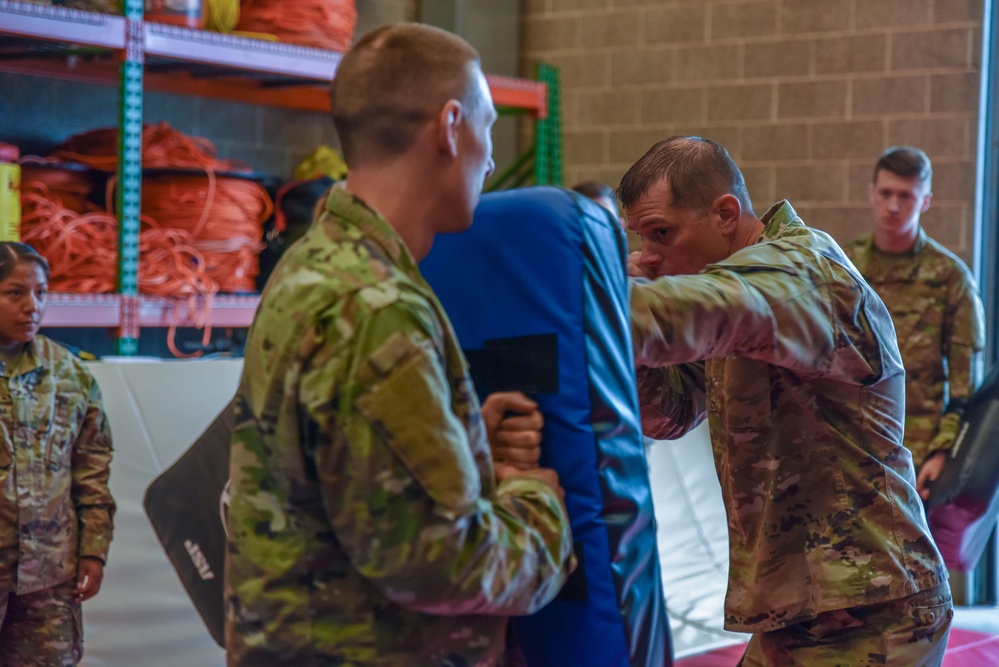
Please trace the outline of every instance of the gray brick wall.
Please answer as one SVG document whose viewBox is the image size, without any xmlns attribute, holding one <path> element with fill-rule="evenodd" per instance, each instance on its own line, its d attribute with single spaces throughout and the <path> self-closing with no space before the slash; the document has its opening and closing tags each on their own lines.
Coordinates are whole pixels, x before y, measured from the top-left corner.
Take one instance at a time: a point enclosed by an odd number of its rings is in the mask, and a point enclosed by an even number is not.
<svg viewBox="0 0 999 667">
<path fill-rule="evenodd" d="M 676 134 L 700 134 L 723 142 L 743 168 L 757 209 L 779 198 L 788 197 L 807 221 L 844 241 L 872 224 L 866 194 L 873 164 L 883 147 L 906 142 L 924 147 L 935 163 L 934 204 L 923 218 L 929 233 L 970 260 L 971 255 L 983 0 L 523 0 L 523 36 L 525 69 L 540 59 L 558 66 L 562 74 L 566 182 L 595 178 L 616 185 L 627 168 L 657 139 Z"/>
</svg>

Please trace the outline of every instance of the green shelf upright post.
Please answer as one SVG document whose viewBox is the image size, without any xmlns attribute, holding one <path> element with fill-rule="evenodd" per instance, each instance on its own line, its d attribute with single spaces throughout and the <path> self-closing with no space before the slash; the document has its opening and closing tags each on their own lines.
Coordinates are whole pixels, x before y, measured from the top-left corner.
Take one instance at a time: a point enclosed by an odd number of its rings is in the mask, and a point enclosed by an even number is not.
<svg viewBox="0 0 999 667">
<path fill-rule="evenodd" d="M 560 74 L 555 66 L 545 63 L 539 63 L 536 68 L 536 80 L 545 84 L 547 93 L 545 113 L 533 122 L 534 142 L 514 160 L 512 164 L 493 176 L 485 189 L 488 192 L 520 187 L 532 183 L 538 185 L 562 185 L 564 180 L 562 154 L 562 132 L 560 102 Z M 500 109 L 500 113 L 522 113 L 521 110 Z"/>
<path fill-rule="evenodd" d="M 537 79 L 547 85 L 547 114 L 537 121 L 535 149 L 535 184 L 540 185 L 563 185 L 564 179 L 562 153 L 562 135 L 560 97 L 560 73 L 556 67 L 547 63 L 542 62 L 537 65 Z"/>
<path fill-rule="evenodd" d="M 141 151 L 143 102 L 144 28 L 143 20 L 144 0 L 125 0 L 124 13 L 126 24 L 126 48 L 120 71 L 118 164 L 116 202 L 116 211 L 119 223 L 118 291 L 121 301 L 121 318 L 116 346 L 119 355 L 134 356 L 138 351 L 139 321 L 138 317 L 139 305 L 139 243 L 141 199 Z"/>
</svg>

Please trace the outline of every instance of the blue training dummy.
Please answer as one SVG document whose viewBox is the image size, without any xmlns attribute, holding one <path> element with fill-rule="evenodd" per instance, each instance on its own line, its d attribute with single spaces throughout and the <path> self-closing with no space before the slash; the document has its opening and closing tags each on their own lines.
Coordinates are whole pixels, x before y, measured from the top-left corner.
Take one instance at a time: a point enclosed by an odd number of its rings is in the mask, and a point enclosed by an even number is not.
<svg viewBox="0 0 999 667">
<path fill-rule="evenodd" d="M 483 195 L 470 232 L 440 237 L 420 268 L 446 309 L 467 357 L 480 398 L 494 391 L 522 390 L 536 400 L 544 417 L 541 465 L 556 469 L 564 489 L 579 566 L 557 598 L 535 615 L 513 619 L 514 636 L 526 662 L 532 667 L 660 667 L 671 664 L 671 646 L 658 557 L 655 522 L 640 424 L 630 332 L 625 235 L 619 224 L 602 207 L 575 193 L 555 187 L 536 187 Z"/>
</svg>

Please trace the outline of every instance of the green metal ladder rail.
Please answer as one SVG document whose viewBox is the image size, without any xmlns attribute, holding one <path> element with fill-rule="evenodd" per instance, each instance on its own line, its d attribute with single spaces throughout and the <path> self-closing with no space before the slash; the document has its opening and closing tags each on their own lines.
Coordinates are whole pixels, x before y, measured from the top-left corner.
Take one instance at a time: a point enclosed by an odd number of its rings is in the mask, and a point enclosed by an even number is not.
<svg viewBox="0 0 999 667">
<path fill-rule="evenodd" d="M 493 178 L 485 190 L 494 191 L 519 187 L 532 182 L 536 185 L 563 185 L 564 181 L 562 143 L 562 133 L 560 91 L 560 75 L 557 67 L 541 61 L 536 68 L 536 79 L 547 86 L 547 115 L 537 120 L 534 129 L 534 142 L 528 149 L 515 159 L 513 163 Z"/>
<path fill-rule="evenodd" d="M 540 119 L 537 124 L 535 175 L 535 183 L 539 185 L 547 184 L 562 185 L 564 181 L 562 146 L 562 133 L 560 91 L 560 74 L 555 66 L 542 62 L 537 65 L 537 79 L 546 84 L 548 92 L 548 112 L 545 118 Z"/>
</svg>

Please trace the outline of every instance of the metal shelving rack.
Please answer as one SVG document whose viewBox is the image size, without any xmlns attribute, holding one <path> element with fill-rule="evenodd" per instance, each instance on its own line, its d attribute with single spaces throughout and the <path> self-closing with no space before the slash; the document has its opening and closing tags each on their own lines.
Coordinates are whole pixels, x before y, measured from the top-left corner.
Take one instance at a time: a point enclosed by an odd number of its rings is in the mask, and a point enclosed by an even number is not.
<svg viewBox="0 0 999 667">
<path fill-rule="evenodd" d="M 562 141 L 560 87 L 560 75 L 558 69 L 549 64 L 542 62 L 536 66 L 537 81 L 544 86 L 546 93 L 543 109 L 536 116 L 534 127 L 534 140 L 531 146 L 503 171 L 494 176 L 487 189 L 493 191 L 517 187 L 533 182 L 537 185 L 563 185 Z"/>
<path fill-rule="evenodd" d="M 119 94 L 120 155 L 116 204 L 119 223 L 118 291 L 114 294 L 51 294 L 44 326 L 117 328 L 119 354 L 136 355 L 142 327 L 191 326 L 187 302 L 140 295 L 138 290 L 142 107 L 144 90 L 209 97 L 321 112 L 329 112 L 328 85 L 342 56 L 331 51 L 233 36 L 143 21 L 143 0 L 125 0 L 124 15 L 117 16 L 9 0 L 0 0 L 0 67 L 2 71 L 117 86 Z M 549 166 L 536 172 L 536 183 L 561 183 L 561 144 L 558 124 L 557 72 L 552 67 L 540 81 L 486 75 L 496 104 L 504 110 L 532 115 L 538 140 L 530 151 L 536 164 Z M 251 322 L 258 300 L 256 296 L 215 295 L 211 309 L 212 326 L 247 327 Z"/>
</svg>

